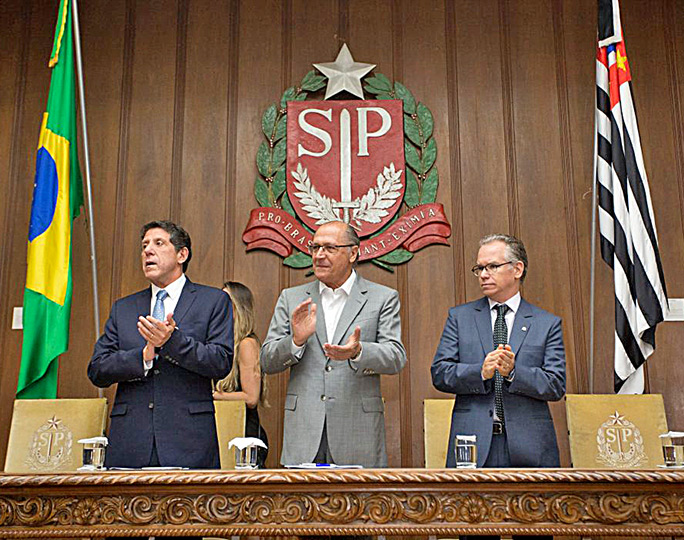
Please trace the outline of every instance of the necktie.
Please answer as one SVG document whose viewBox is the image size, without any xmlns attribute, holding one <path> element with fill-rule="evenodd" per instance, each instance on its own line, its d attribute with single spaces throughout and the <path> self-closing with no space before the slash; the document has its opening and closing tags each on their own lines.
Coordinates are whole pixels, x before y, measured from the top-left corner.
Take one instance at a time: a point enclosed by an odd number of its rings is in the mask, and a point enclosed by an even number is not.
<svg viewBox="0 0 684 540">
<path fill-rule="evenodd" d="M 508 341 L 508 331 L 505 319 L 505 314 L 508 308 L 505 304 L 500 304 L 495 307 L 497 311 L 497 315 L 494 326 L 493 336 L 495 349 L 500 345 L 506 345 Z M 495 409 L 499 420 L 505 424 L 502 390 L 503 386 L 503 378 L 497 369 L 494 376 L 495 398 Z"/>
<path fill-rule="evenodd" d="M 164 299 L 168 296 L 168 292 L 162 289 L 157 292 L 156 301 L 152 313 L 152 317 L 160 321 L 164 321 L 165 317 Z"/>
</svg>

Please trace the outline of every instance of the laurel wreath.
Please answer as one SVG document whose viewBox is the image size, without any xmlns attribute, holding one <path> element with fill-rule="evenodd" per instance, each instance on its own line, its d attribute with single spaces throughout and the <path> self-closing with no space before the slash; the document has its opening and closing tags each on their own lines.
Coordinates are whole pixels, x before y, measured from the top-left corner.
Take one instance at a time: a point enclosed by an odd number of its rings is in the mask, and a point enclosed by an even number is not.
<svg viewBox="0 0 684 540">
<path fill-rule="evenodd" d="M 415 99 L 409 89 L 399 82 L 392 83 L 384 74 L 378 73 L 364 80 L 364 89 L 378 99 L 400 99 L 403 103 L 404 145 L 406 186 L 403 202 L 410 209 L 420 205 L 435 202 L 440 175 L 436 166 L 437 146 L 433 137 L 434 119 L 428 107 Z M 305 75 L 299 85 L 287 88 L 282 95 L 279 104 L 273 104 L 267 108 L 262 117 L 262 130 L 266 139 L 259 147 L 256 157 L 258 173 L 254 188 L 256 199 L 261 206 L 279 208 L 296 217 L 286 189 L 286 166 L 287 150 L 286 129 L 287 101 L 305 101 L 309 94 L 321 90 L 326 84 L 325 77 L 312 70 Z M 360 198 L 360 206 L 351 214 L 359 226 L 361 220 L 377 223 L 389 213 L 385 210 L 391 207 L 400 195 L 398 176 L 402 171 L 396 171 L 392 163 L 388 171 L 384 170 L 377 178 L 376 185 Z M 299 198 L 305 208 L 310 206 L 316 212 L 339 219 L 333 209 L 331 200 L 317 192 L 309 180 L 307 172 L 299 169 L 292 173 L 297 182 L 295 186 L 305 195 Z M 369 261 L 393 273 L 393 266 L 404 263 L 413 258 L 414 254 L 400 247 L 387 254 Z M 283 259 L 283 264 L 295 268 L 311 267 L 312 261 L 307 253 L 297 252 Z M 373 236 L 381 235 L 399 218 L 398 212 L 395 217 Z M 302 224 L 310 233 L 314 232 Z M 325 200 L 330 203 L 329 209 Z"/>
<path fill-rule="evenodd" d="M 379 223 L 383 217 L 385 217 L 390 213 L 386 210 L 395 204 L 396 199 L 401 196 L 401 178 L 402 170 L 396 171 L 393 162 L 388 167 L 384 167 L 382 173 L 379 173 L 376 179 L 376 186 L 370 188 L 368 192 L 359 199 L 358 199 L 359 207 L 352 210 L 352 220 L 360 227 L 362 220 L 371 223 Z"/>
<path fill-rule="evenodd" d="M 395 171 L 394 163 L 390 163 L 389 167 L 384 167 L 382 172 L 378 174 L 376 181 L 377 185 L 369 189 L 367 193 L 353 201 L 357 207 L 351 209 L 351 220 L 360 228 L 362 220 L 371 223 L 379 223 L 381 219 L 390 213 L 386 210 L 395 204 L 395 200 L 401 196 L 401 171 Z M 316 220 L 317 226 L 341 218 L 335 211 L 335 200 L 319 193 L 311 183 L 307 169 L 303 169 L 299 162 L 296 171 L 291 173 L 295 180 L 294 185 L 299 191 L 294 194 L 300 200 L 303 209 L 309 217 Z"/>
<path fill-rule="evenodd" d="M 295 179 L 294 186 L 300 191 L 295 194 L 300 200 L 303 210 L 313 219 L 317 219 L 316 224 L 318 225 L 339 219 L 333 207 L 333 200 L 326 196 L 320 194 L 311 183 L 309 178 L 307 169 L 303 169 L 301 163 L 297 163 L 297 170 L 291 174 Z"/>
<path fill-rule="evenodd" d="M 625 467 L 635 467 L 648 460 L 643 451 L 643 437 L 637 427 L 629 421 L 626 421 L 621 424 L 633 427 L 634 439 L 634 444 L 626 462 L 620 463 Z M 614 458 L 615 452 L 607 445 L 606 438 L 604 434 L 604 429 L 609 426 L 615 424 L 610 420 L 608 420 L 601 425 L 597 431 L 597 446 L 599 450 L 599 454 L 597 460 L 608 465 L 615 466 L 617 461 Z"/>
</svg>

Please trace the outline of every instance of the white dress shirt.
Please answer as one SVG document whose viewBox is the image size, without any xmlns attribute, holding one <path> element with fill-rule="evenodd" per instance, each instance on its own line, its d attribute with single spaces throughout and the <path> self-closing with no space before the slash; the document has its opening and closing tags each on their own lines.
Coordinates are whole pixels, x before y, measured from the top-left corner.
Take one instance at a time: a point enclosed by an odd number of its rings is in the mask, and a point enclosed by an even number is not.
<svg viewBox="0 0 684 540">
<path fill-rule="evenodd" d="M 514 296 L 502 303 L 509 307 L 504 316 L 507 328 L 507 342 L 510 341 L 510 337 L 516 314 L 521 302 L 521 295 L 518 291 Z M 500 305 L 501 303 L 488 298 L 490 309 L 492 330 L 493 332 L 497 314 L 496 306 Z M 515 374 L 515 368 L 513 368 L 507 377 L 503 377 L 510 382 L 513 381 Z M 494 419 L 497 420 L 499 419 L 494 411 Z"/>
<path fill-rule="evenodd" d="M 342 312 L 345 306 L 356 278 L 356 272 L 353 270 L 348 278 L 341 286 L 334 290 L 323 283 L 319 281 L 319 289 L 323 311 L 325 317 L 328 342 L 332 342 L 333 337 L 339 321 Z"/>
<path fill-rule="evenodd" d="M 174 312 L 187 279 L 183 272 L 179 278 L 164 288 L 167 293 L 167 295 L 163 301 L 165 317 L 170 313 Z M 162 289 L 154 284 L 151 284 L 152 294 L 149 313 L 152 314 L 157 300 L 157 293 Z M 153 360 L 147 362 L 143 360 L 145 375 L 152 368 Z"/>
<path fill-rule="evenodd" d="M 505 320 L 508 334 L 507 337 L 507 342 L 510 341 L 511 330 L 514 322 L 516 313 L 519 308 L 521 300 L 521 295 L 519 291 L 513 296 L 503 303 L 509 308 L 505 315 Z M 500 303 L 488 298 L 490 309 L 492 330 L 493 332 L 497 314 L 495 307 L 502 303 Z"/>
<path fill-rule="evenodd" d="M 348 299 L 357 276 L 356 272 L 353 270 L 348 278 L 341 286 L 334 290 L 323 283 L 319 281 L 319 290 L 321 299 L 321 303 L 320 307 L 323 311 L 326 324 L 327 342 L 331 343 L 341 315 Z M 293 339 L 292 344 L 292 353 L 299 359 L 303 353 L 306 343 L 301 346 L 297 346 Z M 360 354 L 353 360 L 358 361 L 361 355 Z"/>
</svg>

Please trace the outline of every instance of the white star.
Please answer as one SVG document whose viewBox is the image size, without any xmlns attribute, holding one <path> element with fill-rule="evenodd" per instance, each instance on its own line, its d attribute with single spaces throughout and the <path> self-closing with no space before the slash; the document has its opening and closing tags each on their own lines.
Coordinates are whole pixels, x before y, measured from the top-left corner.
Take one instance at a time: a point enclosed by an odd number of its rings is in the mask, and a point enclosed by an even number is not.
<svg viewBox="0 0 684 540">
<path fill-rule="evenodd" d="M 315 68 L 322 72 L 329 79 L 326 91 L 325 99 L 328 99 L 341 91 L 345 90 L 362 99 L 364 98 L 361 82 L 362 78 L 373 69 L 377 65 L 354 62 L 351 54 L 346 44 L 343 45 L 334 63 L 313 64 Z"/>
</svg>

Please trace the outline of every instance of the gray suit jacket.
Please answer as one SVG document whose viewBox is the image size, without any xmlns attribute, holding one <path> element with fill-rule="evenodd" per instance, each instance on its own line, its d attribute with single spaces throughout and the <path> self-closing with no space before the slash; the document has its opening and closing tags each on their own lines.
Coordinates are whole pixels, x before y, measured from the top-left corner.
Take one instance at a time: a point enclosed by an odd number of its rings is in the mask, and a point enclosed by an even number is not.
<svg viewBox="0 0 684 540">
<path fill-rule="evenodd" d="M 406 364 L 406 354 L 401 340 L 400 305 L 397 291 L 365 280 L 358 275 L 339 320 L 335 333 L 331 338 L 326 335 L 325 315 L 320 304 L 319 281 L 284 290 L 278 300 L 266 339 L 261 350 L 261 363 L 263 372 L 271 374 L 291 369 L 285 403 L 284 436 L 281 464 L 288 465 L 312 461 L 317 453 L 326 421 L 329 448 L 336 464 L 359 464 L 365 467 L 383 467 L 387 465 L 384 419 L 384 407 L 380 386 L 380 374 L 397 374 Z M 290 316 L 295 307 L 310 297 L 318 306 L 316 331 L 307 342 L 300 360 L 292 354 Z M 327 360 L 322 347 L 324 343 L 344 344 L 357 326 L 361 328 L 362 356 L 357 362 Z"/>
<path fill-rule="evenodd" d="M 565 356 L 560 319 L 522 299 L 510 333 L 510 344 L 516 356 L 513 382 L 504 381 L 503 396 L 507 439 L 511 463 L 515 467 L 559 467 L 559 455 L 554 427 L 547 402 L 560 400 L 565 392 Z M 454 439 L 457 434 L 476 434 L 478 447 L 477 464 L 481 467 L 489 452 L 492 436 L 492 417 L 494 409 L 494 390 L 493 379 L 483 381 L 480 370 L 486 354 L 494 349 L 490 309 L 486 297 L 450 309 L 444 330 L 431 367 L 433 384 L 438 390 L 457 394 L 453 411 L 446 467 L 455 467 Z"/>
</svg>

